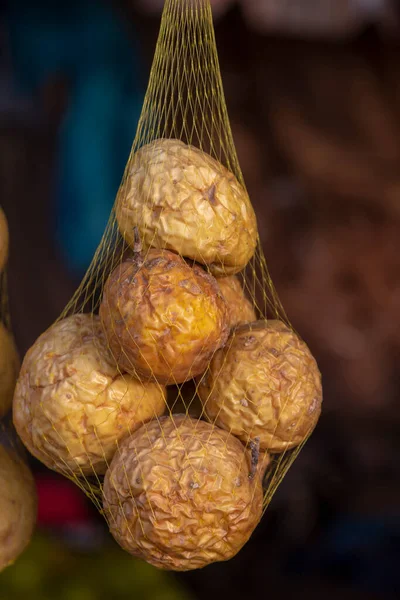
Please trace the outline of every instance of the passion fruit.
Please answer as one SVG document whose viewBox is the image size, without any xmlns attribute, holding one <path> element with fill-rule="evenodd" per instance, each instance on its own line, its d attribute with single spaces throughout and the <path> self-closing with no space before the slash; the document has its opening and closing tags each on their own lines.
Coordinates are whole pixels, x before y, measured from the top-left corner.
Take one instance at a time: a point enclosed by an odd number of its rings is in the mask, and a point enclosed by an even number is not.
<svg viewBox="0 0 400 600">
<path fill-rule="evenodd" d="M 16 382 L 20 365 L 18 354 L 12 335 L 0 321 L 0 419 L 11 409 L 13 395 Z"/>
<path fill-rule="evenodd" d="M 152 379 L 164 384 L 174 384 L 181 383 L 203 372 L 206 368 L 214 352 L 224 344 L 229 334 L 226 303 L 214 278 L 197 265 L 191 267 L 178 255 L 166 250 L 151 249 L 141 258 L 138 252 L 134 259 L 123 262 L 114 270 L 105 284 L 102 301 L 99 312 L 111 350 L 117 363 L 123 370 L 147 379 Z"/>
<path fill-rule="evenodd" d="M 122 444 L 106 474 L 104 485 L 104 509 L 113 537 L 126 551 L 162 569 L 184 571 L 203 567 L 213 562 L 227 560 L 234 556 L 248 540 L 261 517 L 263 496 L 261 480 L 253 471 L 249 454 L 238 440 L 227 432 L 202 421 L 198 421 L 186 416 L 161 417 L 163 418 L 144 425 Z"/>
<path fill-rule="evenodd" d="M 9 235 L 8 224 L 7 219 L 4 212 L 0 206 L 0 274 L 3 270 L 7 262 L 9 250 Z"/>
<path fill-rule="evenodd" d="M 236 276 L 230 276 L 226 277 L 218 277 L 217 281 L 221 291 L 227 303 L 229 315 L 229 323 L 231 328 L 241 324 L 255 321 L 257 319 L 254 308 L 252 304 L 245 294 L 242 284 Z"/>
<path fill-rule="evenodd" d="M 254 254 L 257 241 L 257 228 L 255 214 L 246 191 L 233 174 L 209 155 L 195 147 L 187 145 L 177 139 L 158 139 L 139 149 L 133 156 L 125 179 L 118 193 L 116 203 L 116 215 L 120 231 L 129 245 L 134 245 L 134 226 L 138 227 L 145 247 L 164 248 L 208 266 L 212 273 L 222 275 L 233 274 L 242 270 Z"/>
<path fill-rule="evenodd" d="M 37 496 L 33 477 L 28 467 L 14 451 L 0 444 L 0 572 L 15 561 L 28 546 L 36 523 L 37 511 Z"/>
<path fill-rule="evenodd" d="M 30 452 L 50 468 L 66 475 L 80 475 L 103 474 L 122 439 L 130 434 L 145 421 L 163 413 L 166 405 L 166 389 L 156 384 L 145 384 L 127 374 L 121 375 L 108 352 L 99 317 L 89 314 L 75 314 L 59 321 L 40 336 L 25 356 L 16 387 L 13 404 L 13 419 L 17 432 Z"/>
<path fill-rule="evenodd" d="M 250 439 L 259 438 L 261 449 L 279 453 L 298 445 L 306 439 L 317 423 L 321 410 L 322 395 L 321 378 L 316 362 L 305 343 L 280 320 L 258 321 L 241 326 L 234 330 L 225 347 L 216 352 L 207 371 L 199 381 L 198 392 L 208 419 L 238 437 L 245 443 Z"/>
</svg>

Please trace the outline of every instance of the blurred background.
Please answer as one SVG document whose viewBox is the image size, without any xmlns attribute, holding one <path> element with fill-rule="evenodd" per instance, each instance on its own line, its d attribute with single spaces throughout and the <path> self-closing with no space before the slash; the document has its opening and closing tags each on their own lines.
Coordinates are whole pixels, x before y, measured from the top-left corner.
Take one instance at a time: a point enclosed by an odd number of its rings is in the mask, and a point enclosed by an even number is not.
<svg viewBox="0 0 400 600">
<path fill-rule="evenodd" d="M 94 600 L 130 598 L 172 600 L 261 597 L 298 598 L 301 593 L 311 598 L 388 599 L 400 598 L 400 419 L 399 402 L 400 364 L 400 10 L 396 0 L 213 0 L 216 34 L 226 98 L 239 159 L 256 212 L 264 250 L 272 278 L 291 321 L 312 348 L 324 376 L 324 409 L 320 423 L 281 485 L 255 534 L 235 559 L 186 574 L 165 574 L 130 558 L 113 544 L 102 520 L 77 487 L 32 461 L 39 493 L 39 528 L 32 544 L 16 564 L 0 575 L 0 600 Z M 57 3 L 51 0 L 12 0 L 1 2 L 0 57 L 0 201 L 8 217 L 11 239 L 9 290 L 14 331 L 21 356 L 61 312 L 82 277 L 102 236 L 133 140 L 158 33 L 162 0 L 72 0 Z"/>
</svg>

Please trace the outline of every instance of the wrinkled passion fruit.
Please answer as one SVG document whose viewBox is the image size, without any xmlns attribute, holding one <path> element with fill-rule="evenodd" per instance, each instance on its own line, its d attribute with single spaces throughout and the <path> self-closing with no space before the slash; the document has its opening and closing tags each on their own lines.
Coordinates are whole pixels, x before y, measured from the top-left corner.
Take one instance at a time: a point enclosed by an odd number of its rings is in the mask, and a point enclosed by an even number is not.
<svg viewBox="0 0 400 600">
<path fill-rule="evenodd" d="M 33 477 L 28 467 L 14 451 L 0 444 L 0 572 L 15 561 L 29 544 L 36 523 L 37 509 L 37 496 Z"/>
<path fill-rule="evenodd" d="M 209 155 L 193 146 L 189 146 L 176 139 L 158 139 L 140 148 L 132 158 L 126 178 L 118 193 L 116 204 L 116 215 L 120 231 L 130 245 L 134 244 L 133 228 L 138 225 L 144 246 L 168 249 L 208 266 L 213 274 L 233 274 L 242 270 L 254 254 L 257 241 L 257 231 L 256 218 L 246 190 L 241 186 L 233 174 Z"/>
<path fill-rule="evenodd" d="M 58 321 L 39 337 L 24 358 L 15 392 L 13 404 L 13 419 L 16 430 L 29 451 L 50 468 L 67 475 L 104 473 L 120 441 L 132 432 L 145 421 L 163 413 L 165 409 L 165 389 L 156 384 L 144 384 L 129 375 L 121 375 L 108 353 L 99 317 L 89 314 L 77 314 Z"/>
<path fill-rule="evenodd" d="M 8 224 L 7 219 L 4 212 L 0 206 L 0 274 L 3 270 L 7 262 L 9 250 L 9 235 Z"/>
<path fill-rule="evenodd" d="M 12 335 L 0 321 L 0 418 L 2 418 L 8 411 L 11 408 L 14 390 L 20 365 L 18 354 Z"/>
<path fill-rule="evenodd" d="M 214 278 L 197 265 L 191 267 L 179 256 L 169 251 L 150 249 L 142 260 L 137 252 L 135 258 L 122 263 L 112 273 L 106 283 L 100 308 L 100 315 L 111 350 L 117 363 L 123 370 L 166 384 L 181 383 L 203 372 L 206 368 L 214 352 L 225 343 L 229 333 L 226 303 Z"/>
<path fill-rule="evenodd" d="M 314 428 L 320 415 L 322 398 L 321 376 L 316 363 L 305 343 L 280 320 L 260 321 L 238 327 L 232 334 L 225 347 L 214 355 L 209 369 L 198 384 L 198 393 L 203 403 L 205 412 L 209 419 L 238 437 L 245 443 L 257 436 L 260 440 L 260 448 L 272 452 L 281 452 L 300 444 Z"/>
<path fill-rule="evenodd" d="M 254 308 L 251 302 L 246 296 L 241 283 L 237 276 L 229 276 L 227 277 L 218 277 L 217 281 L 221 291 L 227 303 L 229 316 L 229 323 L 231 328 L 244 323 L 252 322 L 256 320 L 256 316 Z"/>
<path fill-rule="evenodd" d="M 227 432 L 202 421 L 198 421 L 186 416 L 173 416 L 159 419 L 143 426 L 124 442 L 112 461 L 104 482 L 104 509 L 114 538 L 128 552 L 160 568 L 181 571 L 201 568 L 213 562 L 227 560 L 234 556 L 248 540 L 261 517 L 263 496 L 261 478 L 251 473 L 251 460 L 249 454 L 238 440 Z"/>
</svg>

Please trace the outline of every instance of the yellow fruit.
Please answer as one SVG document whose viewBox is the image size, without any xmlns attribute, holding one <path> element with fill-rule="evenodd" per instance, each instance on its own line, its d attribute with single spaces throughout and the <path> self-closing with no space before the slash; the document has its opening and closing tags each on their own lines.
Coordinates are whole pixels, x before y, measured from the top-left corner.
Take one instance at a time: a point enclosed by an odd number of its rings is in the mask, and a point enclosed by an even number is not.
<svg viewBox="0 0 400 600">
<path fill-rule="evenodd" d="M 261 448 L 273 452 L 281 452 L 300 444 L 314 428 L 320 415 L 322 398 L 321 378 L 317 365 L 308 348 L 284 323 L 274 320 L 257 322 L 239 327 L 234 331 L 224 347 L 214 355 L 210 367 L 199 384 L 198 393 L 202 401 L 208 418 L 219 426 L 238 436 L 244 443 L 259 436 Z"/>
<path fill-rule="evenodd" d="M 229 319 L 230 327 L 232 328 L 238 325 L 255 321 L 257 318 L 252 304 L 246 296 L 241 283 L 237 277 L 233 276 L 229 276 L 227 277 L 218 277 L 217 281 L 221 291 L 227 303 L 229 315 Z"/>
<path fill-rule="evenodd" d="M 260 477 L 249 477 L 250 469 L 249 455 L 239 441 L 228 433 L 205 422 L 182 416 L 161 418 L 143 426 L 124 442 L 112 462 L 104 481 L 104 509 L 114 538 L 126 551 L 160 568 L 183 571 L 203 567 L 212 562 L 227 560 L 235 555 L 247 541 L 261 518 L 263 497 Z"/>
<path fill-rule="evenodd" d="M 0 444 L 0 572 L 6 567 L 14 562 L 26 548 L 30 541 L 36 521 L 37 509 L 37 499 L 34 481 L 28 466 L 18 457 L 16 453 Z"/>
<path fill-rule="evenodd" d="M 125 261 L 113 271 L 106 283 L 100 308 L 100 315 L 111 350 L 120 368 L 144 378 L 151 378 L 164 384 L 181 383 L 205 370 L 214 352 L 225 343 L 229 332 L 227 320 L 227 308 L 215 279 L 198 266 L 191 267 L 179 256 L 169 251 L 152 249 L 139 262 L 135 259 Z"/>
<path fill-rule="evenodd" d="M 0 321 L 0 418 L 4 416 L 11 407 L 14 390 L 20 364 L 16 347 L 12 336 L 2 323 Z"/>
<path fill-rule="evenodd" d="M 9 246 L 9 236 L 8 225 L 6 217 L 4 211 L 0 206 L 0 273 L 2 272 L 6 264 L 8 258 Z"/>
<path fill-rule="evenodd" d="M 159 139 L 139 149 L 133 157 L 126 179 L 119 191 L 116 203 L 116 215 L 120 231 L 130 246 L 134 244 L 133 228 L 137 225 L 145 247 L 166 248 L 208 266 L 213 274 L 231 274 L 241 271 L 253 256 L 257 240 L 256 218 L 247 193 L 232 173 L 209 155 L 176 139 Z"/>
<path fill-rule="evenodd" d="M 121 375 L 107 352 L 105 340 L 99 317 L 89 314 L 77 314 L 59 321 L 41 335 L 25 356 L 15 391 L 13 406 L 13 417 L 16 430 L 29 451 L 50 468 L 67 475 L 104 473 L 120 441 L 131 433 L 145 421 L 163 413 L 165 409 L 165 389 L 156 384 L 144 384 L 129 375 Z"/>
<path fill-rule="evenodd" d="M 263 482 L 265 477 L 271 466 L 271 457 L 268 452 L 264 451 L 260 451 L 258 461 L 257 472 L 260 477 L 261 477 L 261 481 Z"/>
</svg>

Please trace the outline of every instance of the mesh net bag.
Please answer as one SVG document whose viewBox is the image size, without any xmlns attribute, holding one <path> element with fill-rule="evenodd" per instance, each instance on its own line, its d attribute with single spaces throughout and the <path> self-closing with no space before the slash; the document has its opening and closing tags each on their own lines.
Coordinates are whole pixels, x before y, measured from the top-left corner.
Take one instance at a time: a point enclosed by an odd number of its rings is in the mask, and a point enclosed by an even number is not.
<svg viewBox="0 0 400 600">
<path fill-rule="evenodd" d="M 32 474 L 27 464 L 25 449 L 18 437 L 12 423 L 11 409 L 14 390 L 19 368 L 19 359 L 11 329 L 7 289 L 7 264 L 9 244 L 8 226 L 6 217 L 0 206 L 0 572 L 15 561 L 27 546 L 31 538 L 36 520 L 37 499 L 35 486 Z"/>
<path fill-rule="evenodd" d="M 127 551 L 162 569 L 190 570 L 233 557 L 251 536 L 280 481 L 319 419 L 322 396 L 319 370 L 305 343 L 293 331 L 273 288 L 258 236 L 256 218 L 244 184 L 230 128 L 219 68 L 209 0 L 166 0 L 156 51 L 137 132 L 107 228 L 87 274 L 60 318 L 37 340 L 24 358 L 14 398 L 13 411 L 15 427 L 30 452 L 46 465 L 76 482 L 102 512 L 116 541 Z"/>
</svg>

